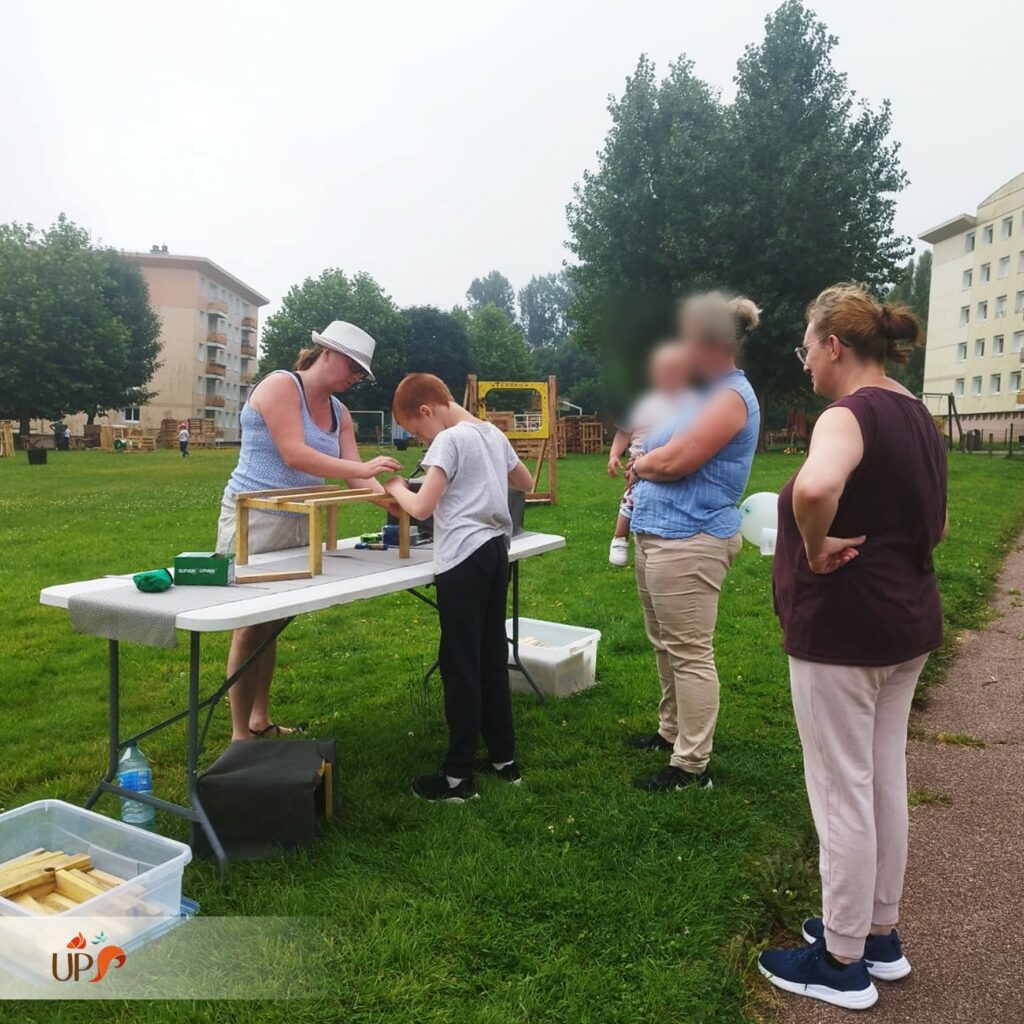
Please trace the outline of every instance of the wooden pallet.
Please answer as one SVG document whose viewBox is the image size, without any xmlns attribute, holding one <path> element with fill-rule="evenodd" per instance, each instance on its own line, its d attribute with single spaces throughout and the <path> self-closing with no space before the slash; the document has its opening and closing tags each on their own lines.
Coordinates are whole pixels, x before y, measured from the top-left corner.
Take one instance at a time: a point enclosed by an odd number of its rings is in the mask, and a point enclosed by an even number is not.
<svg viewBox="0 0 1024 1024">
<path fill-rule="evenodd" d="M 12 427 L 8 421 L 0 422 L 0 458 L 9 457 L 14 457 L 15 453 Z"/>
<path fill-rule="evenodd" d="M 249 556 L 249 512 L 255 510 L 298 513 L 308 516 L 309 538 L 309 570 L 302 571 L 254 573 L 236 577 L 237 583 L 252 583 L 307 578 L 322 574 L 323 569 L 323 549 L 321 545 L 321 523 L 326 522 L 326 550 L 337 550 L 338 534 L 338 509 L 340 505 L 367 501 L 383 507 L 389 499 L 370 489 L 345 489 L 335 485 L 236 493 L 236 567 L 247 565 Z M 410 558 L 410 518 L 406 512 L 399 510 L 399 559 Z"/>
</svg>

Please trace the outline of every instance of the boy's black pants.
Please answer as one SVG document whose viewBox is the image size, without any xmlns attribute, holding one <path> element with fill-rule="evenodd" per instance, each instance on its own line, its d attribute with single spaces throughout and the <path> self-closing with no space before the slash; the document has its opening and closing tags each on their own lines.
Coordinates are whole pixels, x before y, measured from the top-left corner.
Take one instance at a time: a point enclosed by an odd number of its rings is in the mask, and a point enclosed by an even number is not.
<svg viewBox="0 0 1024 1024">
<path fill-rule="evenodd" d="M 455 567 L 436 576 L 435 584 L 441 631 L 439 659 L 444 691 L 445 714 L 449 729 L 449 745 L 443 768 L 450 777 L 472 778 L 479 736 L 483 737 L 491 762 L 503 763 L 514 759 L 514 730 L 509 688 L 508 649 L 505 625 L 509 569 L 506 539 L 502 536 L 488 541 Z"/>
</svg>

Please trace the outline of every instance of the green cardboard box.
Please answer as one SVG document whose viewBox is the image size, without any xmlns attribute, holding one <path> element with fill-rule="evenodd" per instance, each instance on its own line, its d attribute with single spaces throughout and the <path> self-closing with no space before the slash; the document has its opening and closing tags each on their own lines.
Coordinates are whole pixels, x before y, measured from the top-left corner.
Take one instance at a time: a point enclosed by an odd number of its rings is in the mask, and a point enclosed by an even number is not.
<svg viewBox="0 0 1024 1024">
<path fill-rule="evenodd" d="M 182 552 L 174 558 L 174 581 L 176 585 L 199 585 L 226 586 L 235 583 L 235 554 L 231 552 L 226 553 L 204 552 Z"/>
</svg>

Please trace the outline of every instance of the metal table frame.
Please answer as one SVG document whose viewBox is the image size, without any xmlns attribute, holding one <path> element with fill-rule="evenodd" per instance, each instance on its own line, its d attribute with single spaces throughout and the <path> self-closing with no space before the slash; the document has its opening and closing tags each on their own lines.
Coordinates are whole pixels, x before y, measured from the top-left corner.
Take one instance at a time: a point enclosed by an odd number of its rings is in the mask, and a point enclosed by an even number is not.
<svg viewBox="0 0 1024 1024">
<path fill-rule="evenodd" d="M 297 616 L 292 615 L 280 620 L 280 627 L 262 642 L 238 669 L 205 698 L 200 696 L 201 631 L 189 630 L 189 662 L 188 707 L 161 722 L 127 738 L 121 738 L 120 705 L 120 659 L 119 640 L 108 640 L 109 685 L 109 706 L 108 763 L 106 772 L 84 805 L 88 810 L 105 793 L 138 801 L 196 824 L 203 830 L 219 865 L 221 876 L 225 878 L 229 863 L 227 856 L 200 799 L 198 791 L 198 765 L 216 706 L 271 642 L 277 639 Z M 187 719 L 187 752 L 186 773 L 188 792 L 188 806 L 179 805 L 154 796 L 124 789 L 115 783 L 121 750 L 178 722 Z M 510 563 L 513 634 L 510 639 L 514 667 L 522 672 L 541 703 L 545 702 L 544 694 L 519 658 L 519 559 Z M 435 609 L 437 603 L 414 587 L 405 591 Z M 436 658 L 422 679 L 425 688 L 438 666 Z M 200 721 L 204 708 L 207 714 L 200 728 Z"/>
</svg>

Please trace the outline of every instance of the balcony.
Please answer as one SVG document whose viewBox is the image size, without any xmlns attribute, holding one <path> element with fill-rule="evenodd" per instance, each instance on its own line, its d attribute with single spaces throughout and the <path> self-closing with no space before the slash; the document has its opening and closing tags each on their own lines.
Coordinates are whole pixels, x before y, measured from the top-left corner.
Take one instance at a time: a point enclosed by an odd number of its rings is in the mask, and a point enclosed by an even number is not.
<svg viewBox="0 0 1024 1024">
<path fill-rule="evenodd" d="M 240 344 L 240 353 L 242 357 L 255 358 L 257 354 L 257 347 L 255 342 L 243 339 Z"/>
<path fill-rule="evenodd" d="M 1024 389 L 1022 389 L 1017 392 L 1016 400 L 1018 405 L 1024 405 Z"/>
<path fill-rule="evenodd" d="M 217 316 L 226 317 L 228 312 L 228 308 L 227 303 L 219 300 L 211 300 L 200 300 L 201 309 L 210 314 Z"/>
<path fill-rule="evenodd" d="M 206 339 L 207 343 L 222 346 L 226 346 L 227 342 L 227 333 L 210 330 L 207 334 Z"/>
<path fill-rule="evenodd" d="M 241 320 L 241 326 L 243 330 L 251 330 L 253 331 L 257 329 L 257 321 L 255 317 L 245 316 Z"/>
<path fill-rule="evenodd" d="M 212 360 L 208 360 L 206 364 L 206 375 L 210 376 L 225 377 L 227 368 L 225 364 Z"/>
<path fill-rule="evenodd" d="M 216 394 L 207 394 L 205 398 L 205 408 L 224 408 L 226 403 L 225 396 Z"/>
<path fill-rule="evenodd" d="M 244 386 L 247 386 L 251 384 L 255 376 L 254 372 L 250 371 L 242 371 L 239 375 L 239 383 Z"/>
</svg>

